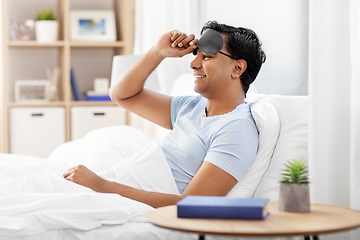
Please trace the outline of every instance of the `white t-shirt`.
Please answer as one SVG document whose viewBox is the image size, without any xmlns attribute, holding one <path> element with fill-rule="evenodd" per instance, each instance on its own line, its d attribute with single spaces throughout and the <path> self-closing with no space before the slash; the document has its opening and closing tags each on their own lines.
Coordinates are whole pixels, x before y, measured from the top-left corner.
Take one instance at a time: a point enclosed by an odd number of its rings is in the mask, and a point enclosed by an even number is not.
<svg viewBox="0 0 360 240">
<path fill-rule="evenodd" d="M 207 99 L 199 96 L 182 96 L 173 98 L 171 104 L 171 118 L 173 129 L 165 138 L 162 143 L 161 147 L 165 155 L 180 193 L 182 193 L 188 184 L 194 176 L 204 161 L 207 161 L 227 172 L 239 181 L 254 160 L 257 152 L 258 144 L 258 132 L 254 121 L 250 111 L 250 106 L 246 103 L 237 106 L 235 110 L 227 114 L 210 117 L 206 117 L 205 111 Z"/>
</svg>

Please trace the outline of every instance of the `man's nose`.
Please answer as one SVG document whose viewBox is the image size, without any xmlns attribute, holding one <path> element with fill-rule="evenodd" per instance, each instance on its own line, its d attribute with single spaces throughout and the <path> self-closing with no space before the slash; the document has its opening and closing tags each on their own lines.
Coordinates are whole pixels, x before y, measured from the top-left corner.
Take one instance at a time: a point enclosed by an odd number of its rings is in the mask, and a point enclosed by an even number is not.
<svg viewBox="0 0 360 240">
<path fill-rule="evenodd" d="M 201 68 L 202 64 L 201 66 L 201 59 L 199 55 L 200 54 L 196 55 L 196 57 L 190 64 L 190 68 L 193 69 L 197 69 Z"/>
</svg>

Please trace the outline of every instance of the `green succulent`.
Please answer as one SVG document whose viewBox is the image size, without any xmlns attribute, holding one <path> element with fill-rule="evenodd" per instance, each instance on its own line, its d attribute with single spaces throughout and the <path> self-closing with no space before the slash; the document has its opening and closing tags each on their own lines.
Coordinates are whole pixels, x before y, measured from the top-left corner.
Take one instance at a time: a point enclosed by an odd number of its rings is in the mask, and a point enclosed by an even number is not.
<svg viewBox="0 0 360 240">
<path fill-rule="evenodd" d="M 48 9 L 44 9 L 44 10 L 38 13 L 37 12 L 36 19 L 37 20 L 55 20 L 55 15 L 53 11 Z"/>
<path fill-rule="evenodd" d="M 284 172 L 282 174 L 283 179 L 282 179 L 281 183 L 288 184 L 309 184 L 308 174 L 308 170 L 307 167 L 301 158 L 300 160 L 295 160 L 292 162 L 289 161 L 285 166 Z"/>
</svg>

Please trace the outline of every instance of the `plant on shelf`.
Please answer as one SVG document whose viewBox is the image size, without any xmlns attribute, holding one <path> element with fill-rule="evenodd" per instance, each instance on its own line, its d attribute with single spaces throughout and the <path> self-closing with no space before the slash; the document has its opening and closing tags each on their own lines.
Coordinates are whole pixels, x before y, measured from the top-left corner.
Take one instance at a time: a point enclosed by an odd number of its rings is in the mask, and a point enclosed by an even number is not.
<svg viewBox="0 0 360 240">
<path fill-rule="evenodd" d="M 53 11 L 48 9 L 44 9 L 43 11 L 37 13 L 36 17 L 36 21 L 47 20 L 55 20 L 55 15 Z"/>
<path fill-rule="evenodd" d="M 310 201 L 309 186 L 308 169 L 306 165 L 302 159 L 298 159 L 291 162 L 289 161 L 285 166 L 285 168 L 282 174 L 282 179 L 280 183 L 279 202 L 279 210 L 289 212 L 310 212 Z"/>
<path fill-rule="evenodd" d="M 37 13 L 36 18 L 36 23 L 35 27 L 36 37 L 37 41 L 41 43 L 45 43 L 57 41 L 58 37 L 58 23 L 55 19 L 55 15 L 53 11 L 48 9 L 45 9 L 40 12 Z"/>
</svg>

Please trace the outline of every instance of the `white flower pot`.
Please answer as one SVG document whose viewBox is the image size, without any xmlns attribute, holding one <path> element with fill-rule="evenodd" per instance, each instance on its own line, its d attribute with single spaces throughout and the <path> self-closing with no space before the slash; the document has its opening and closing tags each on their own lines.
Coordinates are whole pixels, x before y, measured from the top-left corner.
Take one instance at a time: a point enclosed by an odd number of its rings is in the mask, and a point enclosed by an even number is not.
<svg viewBox="0 0 360 240">
<path fill-rule="evenodd" d="M 54 42 L 58 40 L 58 23 L 57 21 L 49 20 L 43 20 L 39 21 L 36 21 L 35 30 L 36 34 L 36 38 L 37 42 L 44 43 Z"/>
<path fill-rule="evenodd" d="M 280 185 L 279 200 L 279 209 L 280 211 L 291 212 L 309 212 L 310 210 L 310 202 L 309 185 L 307 184 L 285 184 L 281 183 Z"/>
</svg>

